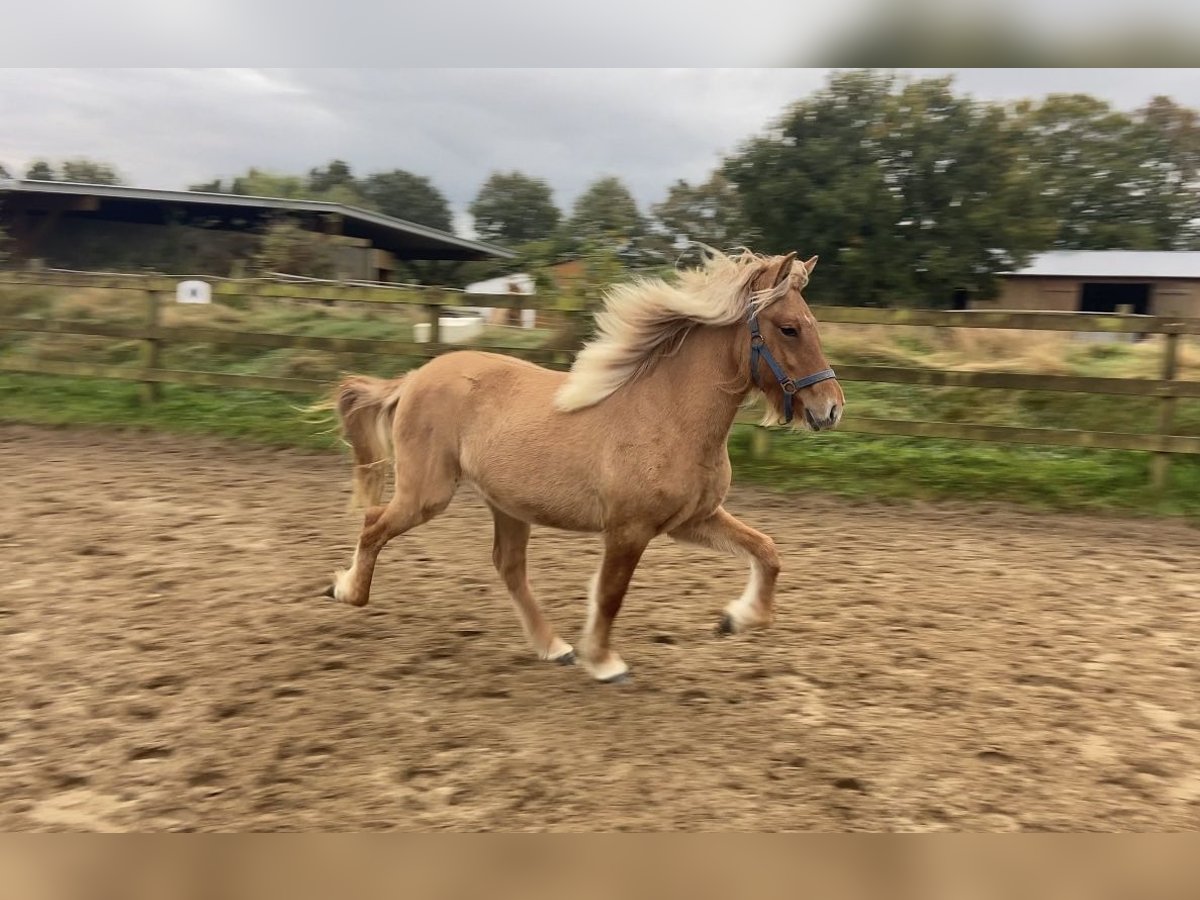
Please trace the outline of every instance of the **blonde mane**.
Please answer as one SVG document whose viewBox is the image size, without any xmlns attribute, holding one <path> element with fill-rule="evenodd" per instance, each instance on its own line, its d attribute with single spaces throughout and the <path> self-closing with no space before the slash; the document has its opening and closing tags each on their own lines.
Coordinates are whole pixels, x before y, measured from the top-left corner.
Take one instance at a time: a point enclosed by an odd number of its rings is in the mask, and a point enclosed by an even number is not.
<svg viewBox="0 0 1200 900">
<path fill-rule="evenodd" d="M 593 406 L 648 370 L 661 356 L 677 348 L 689 331 L 698 325 L 725 326 L 744 320 L 752 309 L 761 310 L 786 294 L 790 286 L 787 278 L 772 290 L 752 291 L 751 285 L 773 258 L 746 251 L 732 257 L 706 247 L 706 259 L 701 267 L 680 271 L 673 283 L 659 278 L 638 278 L 629 283 L 612 286 L 606 293 L 603 310 L 596 315 L 597 336 L 580 351 L 565 383 L 555 397 L 555 406 L 563 412 Z M 807 283 L 807 269 L 799 263 L 793 265 L 792 275 Z"/>
</svg>

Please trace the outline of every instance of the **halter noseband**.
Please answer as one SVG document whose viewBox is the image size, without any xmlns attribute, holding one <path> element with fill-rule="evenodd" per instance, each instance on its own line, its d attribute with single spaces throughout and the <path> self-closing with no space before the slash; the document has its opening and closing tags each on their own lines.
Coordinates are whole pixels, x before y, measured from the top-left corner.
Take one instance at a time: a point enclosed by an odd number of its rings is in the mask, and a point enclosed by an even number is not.
<svg viewBox="0 0 1200 900">
<path fill-rule="evenodd" d="M 801 389 L 827 380 L 836 379 L 836 374 L 832 368 L 827 368 L 796 380 L 791 379 L 777 362 L 767 347 L 759 328 L 756 312 L 752 311 L 748 318 L 750 332 L 752 380 L 761 388 L 758 382 L 758 363 L 761 356 L 777 380 L 783 392 L 784 410 L 784 424 L 790 423 L 793 418 L 793 396 Z"/>
</svg>

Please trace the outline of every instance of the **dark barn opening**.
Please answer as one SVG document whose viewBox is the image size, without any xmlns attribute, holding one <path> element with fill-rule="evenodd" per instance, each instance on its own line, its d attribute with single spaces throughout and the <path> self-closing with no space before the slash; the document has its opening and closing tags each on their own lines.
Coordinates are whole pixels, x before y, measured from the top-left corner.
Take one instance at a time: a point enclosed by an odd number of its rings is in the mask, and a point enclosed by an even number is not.
<svg viewBox="0 0 1200 900">
<path fill-rule="evenodd" d="M 1149 315 L 1150 283 L 1106 283 L 1084 282 L 1081 289 L 1080 311 L 1090 313 L 1116 313 L 1119 307 L 1128 307 L 1129 312 L 1139 315 Z"/>
</svg>

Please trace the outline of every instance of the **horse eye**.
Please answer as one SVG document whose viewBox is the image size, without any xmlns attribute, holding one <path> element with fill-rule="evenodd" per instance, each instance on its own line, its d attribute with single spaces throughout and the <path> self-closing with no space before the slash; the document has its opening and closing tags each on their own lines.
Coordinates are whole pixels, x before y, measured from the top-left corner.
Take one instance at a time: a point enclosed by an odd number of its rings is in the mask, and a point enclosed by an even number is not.
<svg viewBox="0 0 1200 900">
<path fill-rule="evenodd" d="M 780 330 L 785 336 L 792 337 L 797 337 L 799 333 L 798 329 L 790 326 L 781 326 Z"/>
</svg>

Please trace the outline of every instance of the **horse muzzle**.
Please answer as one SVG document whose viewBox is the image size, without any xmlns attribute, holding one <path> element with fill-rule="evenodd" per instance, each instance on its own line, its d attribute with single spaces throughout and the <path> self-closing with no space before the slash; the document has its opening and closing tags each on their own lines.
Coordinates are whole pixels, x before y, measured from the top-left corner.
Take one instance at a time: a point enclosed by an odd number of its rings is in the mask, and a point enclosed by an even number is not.
<svg viewBox="0 0 1200 900">
<path fill-rule="evenodd" d="M 804 421 L 814 431 L 820 431 L 834 428 L 840 421 L 843 409 L 841 405 L 835 403 L 830 405 L 828 412 L 825 416 L 820 416 L 814 413 L 810 407 L 806 406 L 804 412 Z"/>
</svg>

